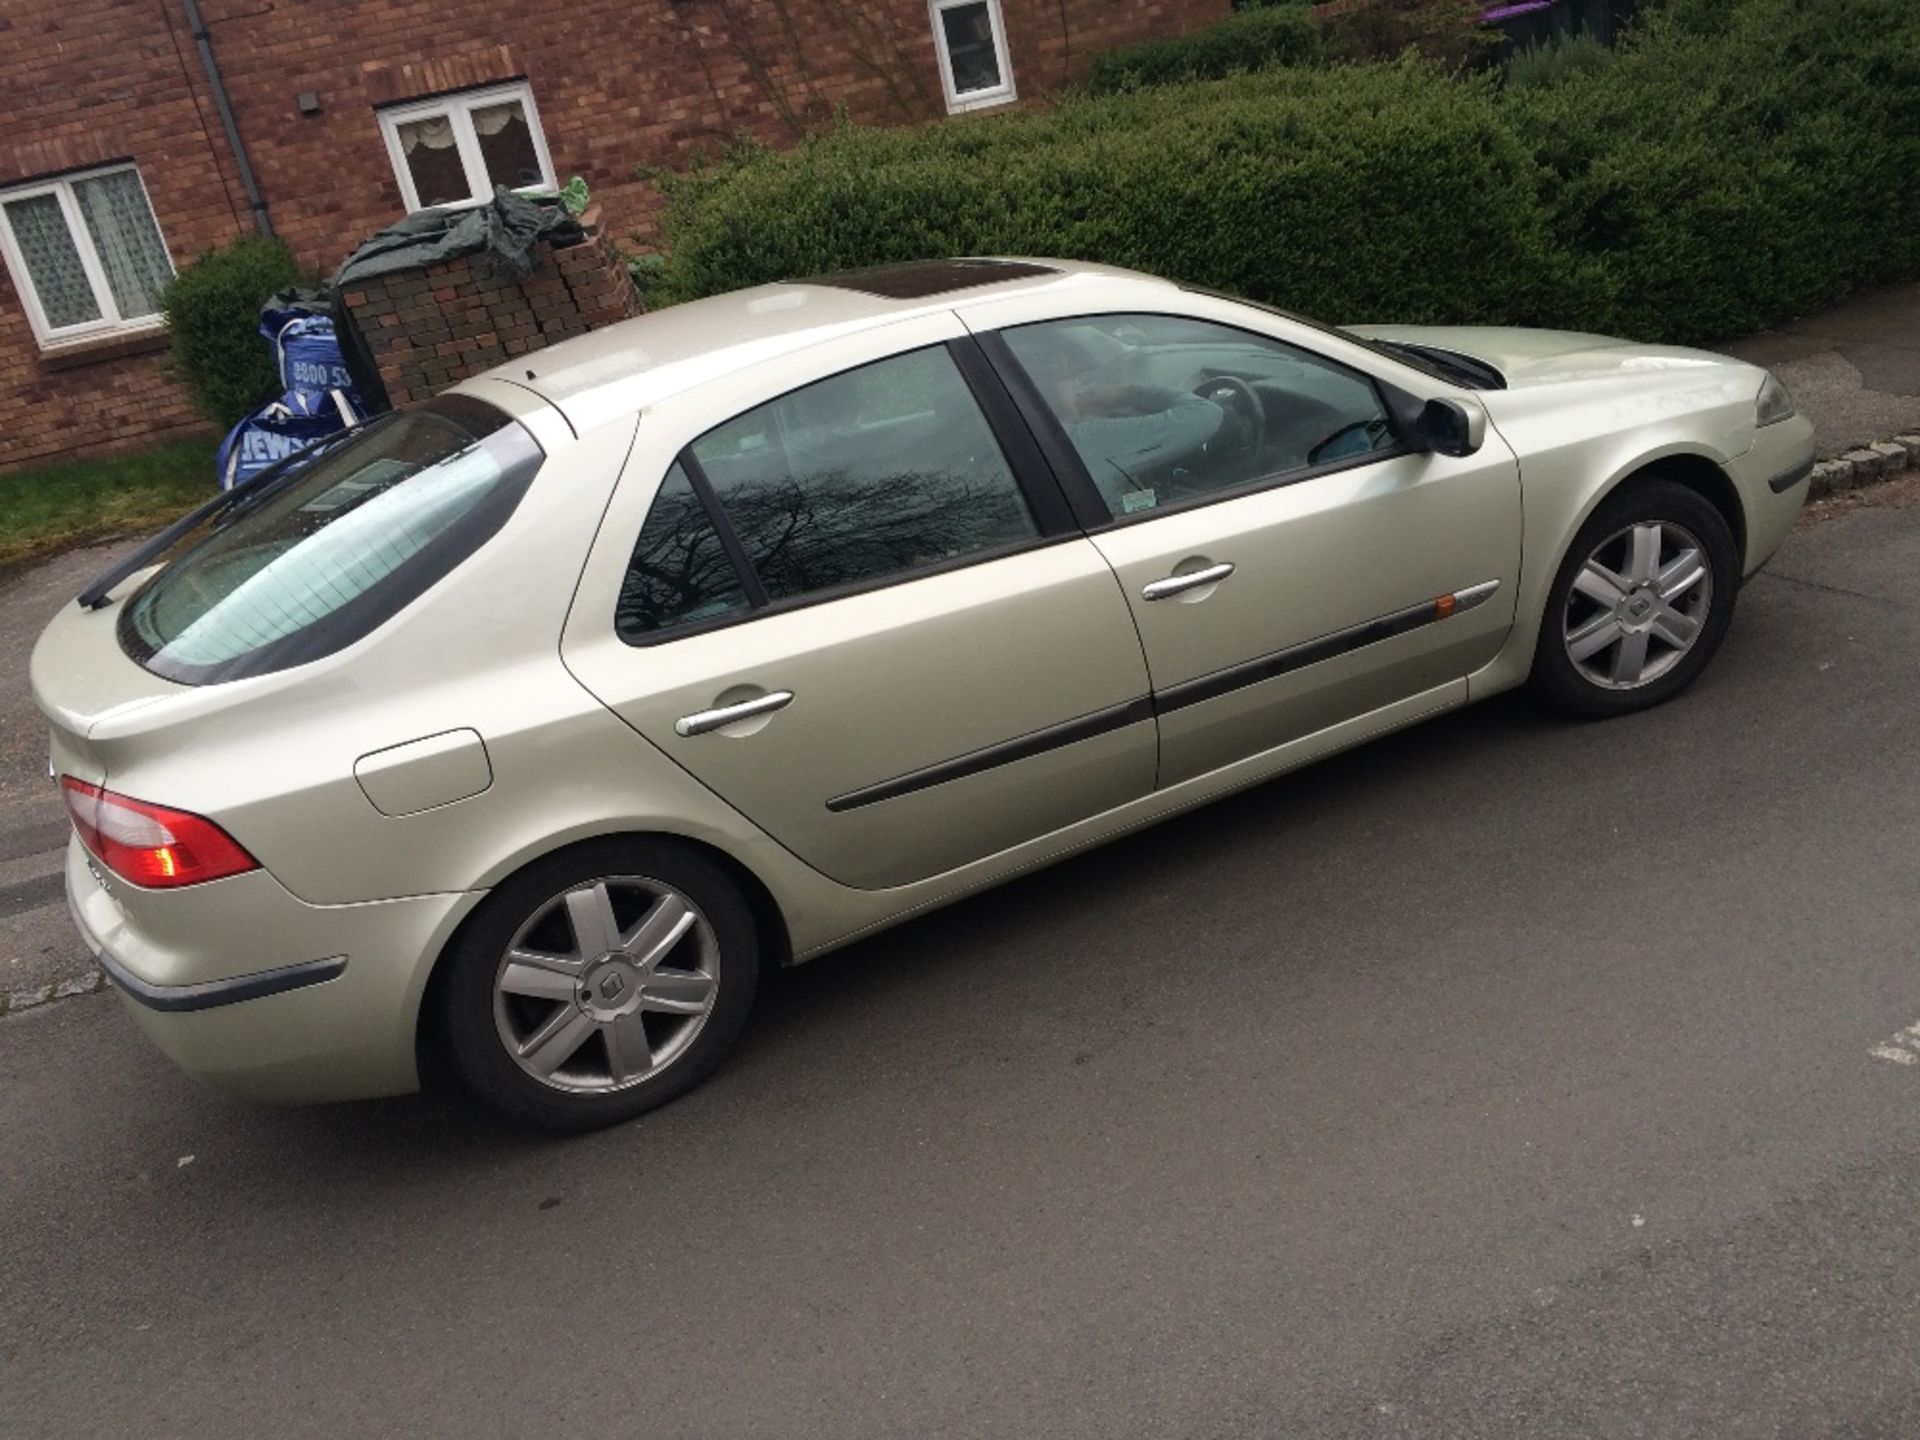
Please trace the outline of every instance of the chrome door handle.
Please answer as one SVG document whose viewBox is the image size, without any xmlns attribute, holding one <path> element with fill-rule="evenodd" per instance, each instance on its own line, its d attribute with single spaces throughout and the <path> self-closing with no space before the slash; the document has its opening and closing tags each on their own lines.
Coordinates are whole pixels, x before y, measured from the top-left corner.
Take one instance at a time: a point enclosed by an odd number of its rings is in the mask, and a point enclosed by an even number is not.
<svg viewBox="0 0 1920 1440">
<path fill-rule="evenodd" d="M 1171 576 L 1149 583 L 1142 588 L 1142 598 L 1147 601 L 1155 601 L 1220 582 L 1234 573 L 1235 566 L 1228 561 L 1195 572 Z"/>
<path fill-rule="evenodd" d="M 792 702 L 795 694 L 787 691 L 774 691 L 754 699 L 727 706 L 701 711 L 679 718 L 674 727 L 677 734 L 683 737 L 692 737 L 715 731 L 733 723 L 778 711 Z"/>
</svg>

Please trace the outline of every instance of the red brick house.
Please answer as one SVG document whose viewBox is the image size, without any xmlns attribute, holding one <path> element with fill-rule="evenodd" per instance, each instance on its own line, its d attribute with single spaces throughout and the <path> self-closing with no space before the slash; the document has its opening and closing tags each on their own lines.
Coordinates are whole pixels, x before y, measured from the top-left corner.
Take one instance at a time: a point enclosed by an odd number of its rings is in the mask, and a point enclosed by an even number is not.
<svg viewBox="0 0 1920 1440">
<path fill-rule="evenodd" d="M 202 423 L 156 366 L 165 345 L 152 298 L 176 265 L 257 225 L 285 238 L 304 264 L 328 273 L 364 235 L 420 205 L 469 203 L 498 183 L 527 187 L 585 177 L 614 235 L 649 224 L 651 192 L 633 177 L 635 165 L 672 165 L 744 131 L 776 144 L 845 113 L 859 122 L 899 122 L 1000 106 L 1058 91 L 1101 49 L 1222 19 L 1230 0 L 482 0 L 456 6 L 414 0 L 12 0 L 0 16 L 0 470 L 141 445 Z"/>
</svg>

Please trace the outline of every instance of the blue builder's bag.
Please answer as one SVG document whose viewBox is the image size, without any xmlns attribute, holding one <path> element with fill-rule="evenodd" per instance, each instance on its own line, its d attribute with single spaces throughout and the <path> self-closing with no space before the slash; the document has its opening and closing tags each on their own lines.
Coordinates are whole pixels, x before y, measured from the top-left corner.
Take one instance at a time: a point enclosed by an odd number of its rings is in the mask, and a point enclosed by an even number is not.
<svg viewBox="0 0 1920 1440">
<path fill-rule="evenodd" d="M 349 374 L 326 302 L 292 291 L 274 296 L 262 310 L 260 332 L 273 346 L 284 393 L 243 419 L 224 439 L 216 456 L 221 489 L 229 490 L 245 483 L 267 467 L 365 418 L 366 411 Z"/>
</svg>

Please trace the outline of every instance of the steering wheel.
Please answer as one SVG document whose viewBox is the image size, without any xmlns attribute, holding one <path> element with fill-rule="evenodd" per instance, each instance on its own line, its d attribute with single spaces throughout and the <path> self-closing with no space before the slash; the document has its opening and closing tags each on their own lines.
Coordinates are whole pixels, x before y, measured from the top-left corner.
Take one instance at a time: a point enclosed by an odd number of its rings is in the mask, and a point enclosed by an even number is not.
<svg viewBox="0 0 1920 1440">
<path fill-rule="evenodd" d="M 1365 436 L 1366 446 L 1349 453 L 1359 455 L 1372 451 L 1390 427 L 1385 419 L 1375 418 L 1347 424 L 1318 441 L 1308 450 L 1308 465 L 1320 464 L 1326 457 L 1326 452 L 1337 443 L 1357 434 Z"/>
<path fill-rule="evenodd" d="M 1243 433 L 1239 448 L 1251 455 L 1257 455 L 1264 450 L 1266 443 L 1266 415 L 1259 398 L 1247 383 L 1235 376 L 1222 374 L 1208 379 L 1194 388 L 1194 393 L 1220 406 L 1223 410 L 1237 418 Z"/>
</svg>

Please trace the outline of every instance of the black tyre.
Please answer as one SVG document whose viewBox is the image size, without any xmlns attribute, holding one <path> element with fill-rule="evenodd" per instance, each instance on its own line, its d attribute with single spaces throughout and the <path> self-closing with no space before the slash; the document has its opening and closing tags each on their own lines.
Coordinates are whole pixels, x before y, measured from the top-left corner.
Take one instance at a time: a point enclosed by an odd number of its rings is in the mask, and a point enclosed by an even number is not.
<svg viewBox="0 0 1920 1440">
<path fill-rule="evenodd" d="M 666 840 L 612 840 L 577 846 L 531 866 L 498 888 L 466 928 L 444 962 L 449 968 L 437 988 L 451 1069 L 474 1094 L 508 1116 L 545 1128 L 580 1132 L 624 1121 L 676 1098 L 710 1075 L 737 1038 L 753 1002 L 760 971 L 759 943 L 751 909 L 730 878 L 706 857 Z"/>
<path fill-rule="evenodd" d="M 1719 510 L 1696 491 L 1669 479 L 1649 478 L 1631 483 L 1607 498 L 1578 532 L 1549 593 L 1530 681 L 1533 691 L 1551 705 L 1582 717 L 1606 717 L 1649 708 L 1676 696 L 1694 680 L 1715 655 L 1731 622 L 1740 579 L 1738 553 L 1733 535 Z"/>
</svg>

